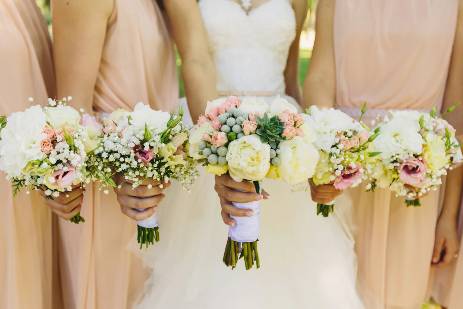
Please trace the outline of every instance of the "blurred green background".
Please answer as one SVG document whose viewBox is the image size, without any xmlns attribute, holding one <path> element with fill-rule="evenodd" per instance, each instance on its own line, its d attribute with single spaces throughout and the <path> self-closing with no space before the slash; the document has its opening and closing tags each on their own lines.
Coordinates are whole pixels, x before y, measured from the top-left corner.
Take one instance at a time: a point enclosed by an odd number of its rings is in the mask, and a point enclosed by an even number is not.
<svg viewBox="0 0 463 309">
<path fill-rule="evenodd" d="M 310 62 L 311 51 L 313 43 L 314 33 L 314 9 L 316 5 L 317 0 L 307 0 L 309 7 L 309 15 L 306 21 L 301 39 L 301 49 L 299 63 L 299 80 L 300 84 L 302 84 L 307 72 L 308 66 Z M 36 0 L 44 15 L 46 20 L 49 24 L 51 23 L 50 4 L 50 0 Z M 184 96 L 183 83 L 182 79 L 180 77 L 180 96 Z M 179 72 L 181 67 L 181 61 L 179 57 L 177 57 L 177 65 Z"/>
</svg>

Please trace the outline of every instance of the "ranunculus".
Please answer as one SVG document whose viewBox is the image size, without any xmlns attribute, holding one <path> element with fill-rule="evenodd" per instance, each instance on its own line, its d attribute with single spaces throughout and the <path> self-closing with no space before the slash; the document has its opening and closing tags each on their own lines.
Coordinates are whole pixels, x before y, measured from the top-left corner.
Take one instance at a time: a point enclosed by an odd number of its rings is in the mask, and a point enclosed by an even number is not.
<svg viewBox="0 0 463 309">
<path fill-rule="evenodd" d="M 215 132 L 212 134 L 211 141 L 212 145 L 218 148 L 226 144 L 227 140 L 228 142 L 226 134 L 223 132 Z"/>
<path fill-rule="evenodd" d="M 248 135 L 250 136 L 245 136 L 230 143 L 228 148 L 227 159 L 230 176 L 236 181 L 248 180 L 249 181 L 259 181 L 264 179 L 270 167 L 270 146 L 261 142 L 259 137 L 255 135 Z"/>
<path fill-rule="evenodd" d="M 242 101 L 238 109 L 248 114 L 254 114 L 258 116 L 265 114 L 268 110 L 269 109 L 269 105 L 263 98 L 255 97 L 247 97 L 242 100 Z"/>
<path fill-rule="evenodd" d="M 142 103 L 137 103 L 132 113 L 130 113 L 131 119 L 131 129 L 135 132 L 139 132 L 144 130 L 146 125 L 149 130 L 153 131 L 157 134 L 163 132 L 167 128 L 167 124 L 171 116 L 170 113 L 161 111 L 154 110 L 149 106 Z"/>
<path fill-rule="evenodd" d="M 278 115 L 284 112 L 297 113 L 298 113 L 298 111 L 297 107 L 292 104 L 285 99 L 281 97 L 277 97 L 270 103 L 269 112 L 273 115 Z"/>
<path fill-rule="evenodd" d="M 154 157 L 154 153 L 153 152 L 151 149 L 147 149 L 147 150 L 139 146 L 134 149 L 136 159 L 140 160 L 145 164 L 147 164 L 152 161 Z"/>
<path fill-rule="evenodd" d="M 292 126 L 288 126 L 284 128 L 282 135 L 284 137 L 287 139 L 291 139 L 298 135 L 298 130 L 294 127 Z"/>
<path fill-rule="evenodd" d="M 401 165 L 399 169 L 399 176 L 401 181 L 405 184 L 418 188 L 420 188 L 424 183 L 426 175 L 426 167 L 424 163 L 420 160 L 415 158 L 411 158 L 404 161 Z"/>
<path fill-rule="evenodd" d="M 302 137 L 294 137 L 293 139 L 280 142 L 280 153 L 279 157 L 281 161 L 279 168 L 280 174 L 283 180 L 293 186 L 307 182 L 314 174 L 319 158 L 319 154 L 315 147 L 311 144 L 306 142 Z"/>
<path fill-rule="evenodd" d="M 81 118 L 79 112 L 70 106 L 59 105 L 54 107 L 45 107 L 44 109 L 47 119 L 47 120 L 54 129 L 62 129 L 66 127 L 71 127 L 75 128 L 79 125 Z"/>
<path fill-rule="evenodd" d="M 206 115 L 210 114 L 214 114 L 216 118 L 217 116 L 218 109 L 227 99 L 226 97 L 222 97 L 211 101 L 207 102 L 205 113 Z"/>
<path fill-rule="evenodd" d="M 341 175 L 336 178 L 333 185 L 338 190 L 344 190 L 353 186 L 360 182 L 362 177 L 362 173 L 360 167 L 356 165 L 351 165 L 347 167 L 341 172 Z"/>
</svg>

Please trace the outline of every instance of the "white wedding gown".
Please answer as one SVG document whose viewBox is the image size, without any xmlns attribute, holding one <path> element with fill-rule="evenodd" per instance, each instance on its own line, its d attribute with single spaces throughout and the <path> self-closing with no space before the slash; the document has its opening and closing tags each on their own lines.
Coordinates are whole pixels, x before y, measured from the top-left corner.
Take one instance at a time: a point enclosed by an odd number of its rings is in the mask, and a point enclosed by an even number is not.
<svg viewBox="0 0 463 309">
<path fill-rule="evenodd" d="M 261 268 L 245 271 L 242 260 L 235 270 L 227 269 L 222 260 L 227 237 L 227 228 L 221 220 L 219 202 L 215 192 L 213 176 L 203 173 L 189 193 L 168 194 L 159 214 L 161 241 L 143 253 L 147 263 L 153 267 L 153 276 L 137 309 L 167 309 L 194 308 L 203 309 L 254 308 L 271 309 L 275 308 L 346 309 L 362 308 L 355 286 L 356 278 L 356 262 L 352 242 L 336 217 L 324 218 L 315 216 L 315 207 L 308 192 L 293 192 L 281 182 L 264 182 L 263 186 L 270 194 L 270 199 L 262 203 L 261 214 L 261 230 L 259 244 Z M 240 93 L 264 92 L 284 95 L 285 86 L 283 73 L 286 65 L 289 47 L 295 36 L 295 16 L 289 0 L 270 0 L 246 14 L 240 5 L 229 0 L 201 0 L 199 3 L 210 41 L 210 47 L 214 55 L 218 73 L 218 87 L 221 91 Z"/>
</svg>

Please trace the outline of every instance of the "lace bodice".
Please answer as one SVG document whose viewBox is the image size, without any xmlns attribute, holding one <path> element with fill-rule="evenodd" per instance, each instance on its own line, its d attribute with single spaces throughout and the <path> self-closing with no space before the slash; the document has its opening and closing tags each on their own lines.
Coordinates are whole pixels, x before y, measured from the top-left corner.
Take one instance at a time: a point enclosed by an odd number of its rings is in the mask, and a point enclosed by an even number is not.
<svg viewBox="0 0 463 309">
<path fill-rule="evenodd" d="M 296 22 L 295 15 L 289 0 L 268 0 L 248 13 L 236 2 L 232 0 L 200 0 L 200 6 L 203 18 L 208 33 L 210 48 L 213 54 L 217 70 L 218 80 L 218 90 L 224 92 L 269 92 L 277 94 L 285 94 L 284 70 L 286 66 L 289 49 L 295 37 L 296 29 Z"/>
</svg>

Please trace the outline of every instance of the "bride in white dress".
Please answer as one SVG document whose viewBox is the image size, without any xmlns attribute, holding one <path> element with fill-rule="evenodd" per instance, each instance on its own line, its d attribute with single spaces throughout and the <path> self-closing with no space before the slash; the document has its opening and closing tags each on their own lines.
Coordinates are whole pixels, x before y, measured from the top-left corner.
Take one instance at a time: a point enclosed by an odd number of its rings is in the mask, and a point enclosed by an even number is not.
<svg viewBox="0 0 463 309">
<path fill-rule="evenodd" d="M 145 261 L 153 267 L 153 273 L 138 309 L 193 308 L 203 309 L 252 308 L 286 308 L 353 309 L 362 308 L 355 286 L 356 276 L 356 262 L 353 247 L 353 243 L 335 217 L 325 218 L 317 217 L 308 192 L 291 192 L 290 188 L 275 182 L 264 182 L 263 186 L 270 195 L 269 199 L 262 202 L 261 225 L 259 244 L 261 268 L 245 271 L 241 261 L 235 270 L 228 269 L 221 261 L 227 238 L 227 227 L 220 218 L 220 203 L 214 188 L 214 177 L 203 173 L 189 193 L 173 196 L 168 194 L 166 204 L 171 206 L 160 209 L 161 239 L 150 251 L 144 253 Z M 250 0 L 200 0 L 199 4 L 205 26 L 208 32 L 210 49 L 214 56 L 218 77 L 218 90 L 225 95 L 261 96 L 268 102 L 276 96 L 285 96 L 287 88 L 285 83 L 288 63 L 289 50 L 301 27 L 305 12 L 295 12 L 296 5 L 289 0 L 268 0 L 253 4 Z M 292 0 L 302 2 L 307 0 Z"/>
</svg>

